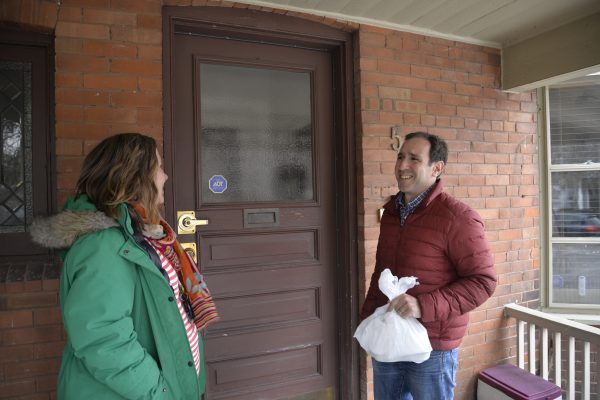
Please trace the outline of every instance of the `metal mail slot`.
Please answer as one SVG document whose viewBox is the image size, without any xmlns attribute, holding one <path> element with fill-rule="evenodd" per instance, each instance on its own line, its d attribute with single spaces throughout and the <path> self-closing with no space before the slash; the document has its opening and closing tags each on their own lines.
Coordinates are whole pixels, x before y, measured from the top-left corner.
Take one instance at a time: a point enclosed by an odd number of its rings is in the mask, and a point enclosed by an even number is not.
<svg viewBox="0 0 600 400">
<path fill-rule="evenodd" d="M 280 222 L 279 215 L 279 208 L 270 208 L 268 209 L 244 209 L 244 228 L 265 227 L 274 227 L 279 226 Z"/>
</svg>

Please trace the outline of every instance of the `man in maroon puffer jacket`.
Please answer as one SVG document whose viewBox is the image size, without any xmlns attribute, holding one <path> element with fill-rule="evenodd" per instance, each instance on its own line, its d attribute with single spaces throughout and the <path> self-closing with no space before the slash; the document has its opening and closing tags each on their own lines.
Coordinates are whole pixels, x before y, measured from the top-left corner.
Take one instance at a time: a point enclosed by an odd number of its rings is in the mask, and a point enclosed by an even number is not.
<svg viewBox="0 0 600 400">
<path fill-rule="evenodd" d="M 440 177 L 447 161 L 448 146 L 440 137 L 423 132 L 414 132 L 407 135 L 401 149 L 394 169 L 400 192 L 385 205 L 381 223 L 375 268 L 361 314 L 361 319 L 368 317 L 378 307 L 387 303 L 387 297 L 377 288 L 380 272 L 388 267 L 396 277 L 416 276 L 421 284 L 389 302 L 389 307 L 404 317 L 416 317 L 426 327 L 433 350 L 430 359 L 420 364 L 409 362 L 390 363 L 373 361 L 375 400 L 444 400 L 453 398 L 458 357 L 458 349 L 468 325 L 468 313 L 487 300 L 496 288 L 496 275 L 489 246 L 485 238 L 483 223 L 479 215 L 468 206 L 442 191 L 443 187 Z"/>
</svg>

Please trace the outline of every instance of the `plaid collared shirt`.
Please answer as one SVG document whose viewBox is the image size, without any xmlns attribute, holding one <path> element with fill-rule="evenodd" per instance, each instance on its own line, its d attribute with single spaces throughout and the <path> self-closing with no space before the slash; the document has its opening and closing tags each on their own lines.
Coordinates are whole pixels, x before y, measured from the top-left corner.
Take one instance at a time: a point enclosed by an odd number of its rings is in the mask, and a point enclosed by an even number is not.
<svg viewBox="0 0 600 400">
<path fill-rule="evenodd" d="M 403 198 L 405 196 L 402 194 L 397 197 L 396 203 L 396 207 L 398 212 L 400 216 L 400 222 L 402 227 L 404 225 L 407 218 L 420 204 L 427 196 L 435 185 L 435 183 L 426 190 L 420 194 L 407 204 L 405 206 Z"/>
</svg>

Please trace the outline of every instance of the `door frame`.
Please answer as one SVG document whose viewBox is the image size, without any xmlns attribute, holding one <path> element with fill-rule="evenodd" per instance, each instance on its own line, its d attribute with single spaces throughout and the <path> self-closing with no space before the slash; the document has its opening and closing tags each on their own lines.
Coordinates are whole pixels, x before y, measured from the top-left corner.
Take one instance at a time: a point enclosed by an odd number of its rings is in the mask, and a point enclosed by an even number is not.
<svg viewBox="0 0 600 400">
<path fill-rule="evenodd" d="M 163 11 L 163 77 L 164 145 L 165 171 L 174 177 L 173 164 L 174 159 L 172 137 L 173 128 L 172 117 L 172 84 L 171 53 L 176 32 L 183 31 L 190 34 L 230 37 L 285 46 L 296 46 L 330 52 L 332 59 L 333 81 L 333 113 L 334 153 L 331 157 L 334 162 L 335 177 L 336 241 L 336 275 L 338 282 L 335 304 L 338 360 L 338 391 L 340 399 L 360 400 L 360 350 L 352 336 L 358 324 L 359 295 L 357 244 L 357 229 L 356 156 L 354 125 L 354 80 L 353 51 L 354 35 L 313 21 L 279 14 L 252 10 L 212 6 L 190 7 L 164 6 Z M 166 217 L 170 224 L 175 224 L 174 196 L 173 185 L 176 179 L 169 179 L 165 186 Z"/>
</svg>

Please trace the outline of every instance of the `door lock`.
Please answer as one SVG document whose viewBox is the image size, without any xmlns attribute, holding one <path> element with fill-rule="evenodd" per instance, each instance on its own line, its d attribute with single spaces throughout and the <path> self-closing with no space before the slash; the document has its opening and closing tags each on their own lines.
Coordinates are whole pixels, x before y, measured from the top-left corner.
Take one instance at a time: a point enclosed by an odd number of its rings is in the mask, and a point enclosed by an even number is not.
<svg viewBox="0 0 600 400">
<path fill-rule="evenodd" d="M 204 225 L 208 225 L 209 221 L 205 219 L 196 219 L 195 215 L 195 211 L 177 211 L 178 230 L 178 234 L 192 234 L 196 233 L 196 226 Z"/>
<path fill-rule="evenodd" d="M 198 253 L 196 249 L 196 243 L 181 243 L 181 247 L 183 247 L 183 249 L 192 259 L 197 265 L 198 263 Z"/>
</svg>

